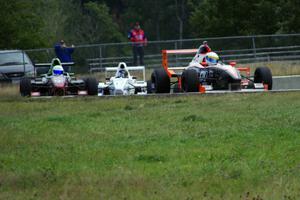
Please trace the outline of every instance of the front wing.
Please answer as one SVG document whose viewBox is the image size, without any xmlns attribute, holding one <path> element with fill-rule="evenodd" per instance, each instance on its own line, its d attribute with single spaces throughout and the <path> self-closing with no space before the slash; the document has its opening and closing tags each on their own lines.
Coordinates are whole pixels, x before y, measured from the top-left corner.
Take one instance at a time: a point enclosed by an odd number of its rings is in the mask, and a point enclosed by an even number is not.
<svg viewBox="0 0 300 200">
<path fill-rule="evenodd" d="M 134 83 L 130 84 L 130 86 L 125 90 L 116 90 L 114 87 L 112 82 L 105 82 L 107 83 L 100 82 L 98 85 L 98 96 L 109 95 L 132 95 L 136 94 L 141 95 L 147 94 L 147 82 L 143 81 L 137 81 Z"/>
</svg>

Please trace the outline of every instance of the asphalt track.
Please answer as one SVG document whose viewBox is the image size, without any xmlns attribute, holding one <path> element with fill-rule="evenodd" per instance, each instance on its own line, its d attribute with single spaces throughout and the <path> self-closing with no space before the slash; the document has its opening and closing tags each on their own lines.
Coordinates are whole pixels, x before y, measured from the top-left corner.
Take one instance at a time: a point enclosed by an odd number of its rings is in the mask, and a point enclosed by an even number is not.
<svg viewBox="0 0 300 200">
<path fill-rule="evenodd" d="M 273 79 L 273 90 L 287 90 L 296 89 L 300 89 L 300 75 L 296 75 L 292 76 L 274 76 Z"/>
<path fill-rule="evenodd" d="M 264 89 L 249 89 L 234 91 L 225 90 L 219 91 L 208 91 L 204 93 L 208 95 L 211 94 L 220 94 L 241 93 L 250 93 L 269 92 L 273 93 L 284 92 L 300 92 L 300 75 L 295 75 L 291 76 L 274 76 L 273 79 L 273 89 L 268 91 L 262 90 Z M 192 95 L 203 95 L 198 92 L 196 93 L 179 93 L 161 94 L 157 94 L 137 95 L 138 96 L 162 96 L 166 96 L 164 97 L 171 96 Z M 44 96 L 40 97 L 30 97 L 33 99 L 44 99 L 53 98 L 50 96 Z M 107 95 L 105 96 L 99 96 L 99 98 L 122 97 L 123 96 L 117 96 Z M 68 98 L 81 97 L 83 96 L 64 96 L 61 98 Z"/>
</svg>

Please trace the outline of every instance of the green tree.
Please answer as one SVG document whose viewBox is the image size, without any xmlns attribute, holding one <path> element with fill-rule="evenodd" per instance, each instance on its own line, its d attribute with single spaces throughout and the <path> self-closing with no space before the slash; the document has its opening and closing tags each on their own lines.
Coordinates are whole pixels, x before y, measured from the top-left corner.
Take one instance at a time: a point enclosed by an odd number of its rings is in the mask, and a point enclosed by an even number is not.
<svg viewBox="0 0 300 200">
<path fill-rule="evenodd" d="M 49 1 L 38 0 L 37 10 L 38 14 L 42 19 L 44 23 L 42 30 L 43 35 L 47 38 L 47 44 L 48 46 L 52 46 L 54 42 L 55 42 L 60 39 L 65 39 L 63 38 L 67 37 L 64 31 L 65 25 L 72 14 L 75 9 L 76 11 L 76 6 L 74 3 L 70 3 L 70 1 L 62 0 L 47 0 Z"/>
<path fill-rule="evenodd" d="M 64 39 L 75 44 L 117 42 L 126 41 L 127 31 L 131 28 L 131 24 L 137 21 L 141 23 L 142 27 L 150 40 L 181 39 L 195 37 L 225 36 L 240 35 L 286 33 L 296 33 L 300 31 L 300 0 L 294 0 L 175 0 L 167 0 L 163 1 L 157 0 L 150 1 L 130 0 L 21 0 L 2 0 L 0 3 L 1 8 L 0 13 L 0 38 L 1 36 L 0 47 L 1 49 L 21 48 L 26 49 L 30 48 L 51 47 L 57 40 Z"/>
<path fill-rule="evenodd" d="M 201 4 L 196 5 L 195 2 L 190 2 L 195 8 L 190 19 L 190 23 L 193 31 L 193 35 L 197 37 L 218 36 L 244 35 L 259 34 L 269 34 L 276 33 L 280 27 L 279 18 L 280 7 L 276 0 L 207 0 L 203 0 Z"/>
<path fill-rule="evenodd" d="M 281 5 L 281 10 L 279 14 L 280 18 L 281 18 L 280 23 L 281 21 L 281 27 L 280 32 L 287 33 L 299 33 L 300 31 L 300 1 L 298 0 L 282 0 L 278 3 Z"/>
<path fill-rule="evenodd" d="M 109 8 L 105 4 L 101 4 L 94 2 L 85 3 L 83 9 L 80 10 L 80 6 L 73 10 L 77 12 L 73 12 L 72 16 L 67 19 L 65 26 L 65 32 L 69 39 L 77 43 L 95 43 L 116 42 L 120 42 L 125 40 L 125 38 L 120 32 L 117 25 L 109 14 Z"/>
<path fill-rule="evenodd" d="M 130 0 L 132 1 L 124 1 L 124 7 L 122 15 L 121 13 L 122 22 L 126 25 L 121 28 L 125 31 L 130 27 L 130 23 L 134 23 L 135 21 L 139 21 L 143 26 L 142 28 L 144 29 L 147 35 L 150 40 L 154 40 L 177 39 L 187 37 L 189 35 L 187 22 L 188 22 L 189 9 L 188 9 L 186 0 L 168 0 L 162 1 L 158 0 L 148 1 Z"/>
<path fill-rule="evenodd" d="M 42 33 L 43 22 L 40 17 L 36 14 L 34 5 L 33 1 L 29 0 L 12 0 L 8 1 L 0 1 L 0 5 L 1 9 L 0 16 L 1 20 L 0 21 L 0 38 L 1 36 L 0 47 L 2 49 L 7 49 L 18 48 L 22 49 L 27 48 L 35 48 L 45 46 L 45 39 L 41 33 Z"/>
</svg>

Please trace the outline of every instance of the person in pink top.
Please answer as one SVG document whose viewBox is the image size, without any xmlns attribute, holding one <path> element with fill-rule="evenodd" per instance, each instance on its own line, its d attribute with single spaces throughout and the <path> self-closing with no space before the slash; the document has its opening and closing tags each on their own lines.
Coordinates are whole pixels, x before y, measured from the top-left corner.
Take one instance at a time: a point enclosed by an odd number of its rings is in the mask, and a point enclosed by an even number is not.
<svg viewBox="0 0 300 200">
<path fill-rule="evenodd" d="M 147 44 L 147 37 L 146 37 L 144 32 L 141 28 L 139 23 L 137 21 L 133 29 L 129 32 L 128 37 L 133 44 L 133 65 L 136 66 L 137 66 L 138 62 L 137 64 L 138 57 L 139 55 L 139 63 L 140 65 L 144 65 L 144 46 L 148 45 Z"/>
</svg>

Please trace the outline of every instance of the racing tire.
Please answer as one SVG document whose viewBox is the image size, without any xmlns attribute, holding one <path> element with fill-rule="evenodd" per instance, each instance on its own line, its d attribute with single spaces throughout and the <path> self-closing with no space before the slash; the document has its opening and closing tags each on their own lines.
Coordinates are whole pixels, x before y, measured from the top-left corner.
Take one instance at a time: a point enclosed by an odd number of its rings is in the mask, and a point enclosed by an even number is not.
<svg viewBox="0 0 300 200">
<path fill-rule="evenodd" d="M 197 71 L 193 69 L 188 69 L 184 71 L 183 70 L 182 77 L 182 88 L 184 92 L 198 92 L 199 90 L 199 80 Z"/>
<path fill-rule="evenodd" d="M 179 84 L 177 83 L 175 83 L 173 87 L 173 93 L 182 93 L 183 92 L 181 88 L 179 88 Z"/>
<path fill-rule="evenodd" d="M 267 67 L 260 67 L 256 68 L 254 75 L 254 83 L 260 83 L 267 84 L 268 86 L 268 90 L 272 90 L 272 75 L 271 70 Z"/>
<path fill-rule="evenodd" d="M 32 87 L 31 84 L 31 79 L 26 77 L 25 77 L 21 79 L 20 84 L 20 92 L 21 96 L 30 96 L 31 94 Z"/>
<path fill-rule="evenodd" d="M 149 80 L 147 82 L 147 94 L 149 94 L 153 93 L 152 82 L 153 81 Z"/>
<path fill-rule="evenodd" d="M 229 83 L 228 86 L 231 91 L 234 91 L 241 90 L 241 83 L 239 82 L 235 82 L 237 83 Z"/>
<path fill-rule="evenodd" d="M 153 88 L 155 93 L 170 93 L 170 79 L 168 75 L 164 69 L 155 69 L 151 76 L 151 88 L 153 83 L 154 84 L 154 88 Z"/>
<path fill-rule="evenodd" d="M 250 81 L 248 87 L 247 85 L 247 89 L 255 89 L 255 86 L 253 81 Z"/>
<path fill-rule="evenodd" d="M 110 92 L 108 88 L 103 88 L 101 92 L 102 92 L 102 95 L 110 95 Z M 100 92 L 100 94 L 101 94 L 101 93 Z"/>
<path fill-rule="evenodd" d="M 134 94 L 139 94 L 137 93 L 142 92 L 142 88 L 140 87 L 136 87 L 138 88 L 135 88 Z"/>
<path fill-rule="evenodd" d="M 98 93 L 98 84 L 96 79 L 94 78 L 87 78 L 86 80 L 85 78 L 86 88 L 88 95 L 97 95 Z"/>
</svg>

